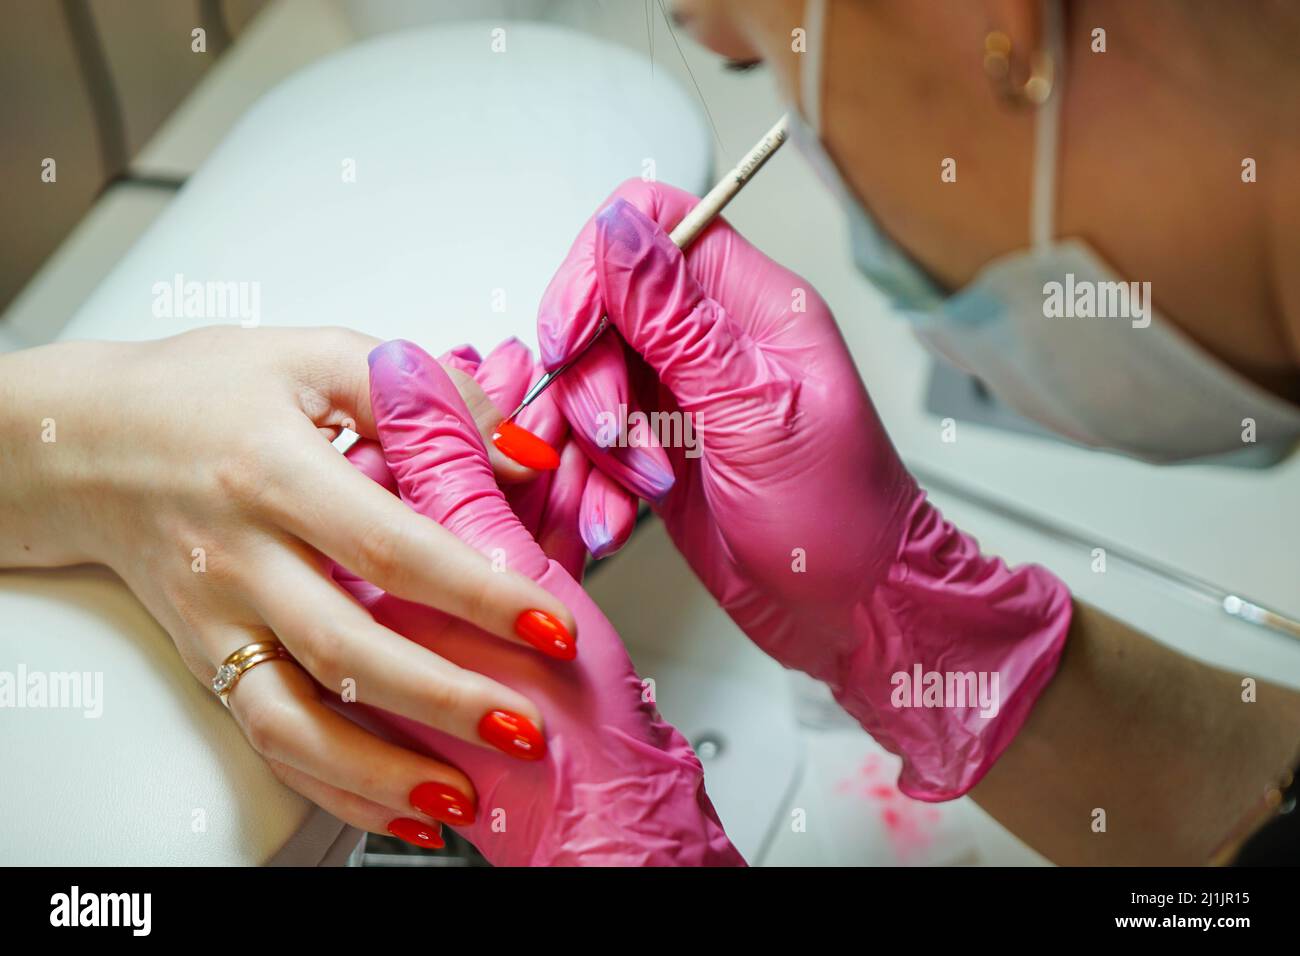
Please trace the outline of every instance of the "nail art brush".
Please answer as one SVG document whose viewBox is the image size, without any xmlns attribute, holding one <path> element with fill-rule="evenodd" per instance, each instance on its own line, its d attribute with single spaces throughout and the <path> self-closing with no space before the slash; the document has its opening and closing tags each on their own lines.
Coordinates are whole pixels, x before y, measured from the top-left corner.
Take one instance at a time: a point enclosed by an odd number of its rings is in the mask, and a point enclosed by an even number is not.
<svg viewBox="0 0 1300 956">
<path fill-rule="evenodd" d="M 715 218 L 788 138 L 788 115 L 783 115 L 777 122 L 731 171 L 718 182 L 686 215 L 670 233 L 670 238 L 678 248 L 685 250 Z M 519 405 L 504 421 L 510 422 L 536 399 L 566 370 L 576 363 L 608 328 L 609 321 L 606 315 L 585 343 L 564 363 L 544 375 L 527 391 Z"/>
</svg>

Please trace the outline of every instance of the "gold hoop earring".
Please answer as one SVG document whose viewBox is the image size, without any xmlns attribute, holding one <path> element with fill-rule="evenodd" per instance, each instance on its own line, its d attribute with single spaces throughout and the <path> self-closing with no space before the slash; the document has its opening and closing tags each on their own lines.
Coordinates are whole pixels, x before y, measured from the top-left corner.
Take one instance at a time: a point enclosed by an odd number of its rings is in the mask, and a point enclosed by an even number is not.
<svg viewBox="0 0 1300 956">
<path fill-rule="evenodd" d="M 1011 39 L 1002 31 L 991 31 L 986 35 L 984 43 L 984 69 L 996 93 L 1006 102 L 1016 107 L 1041 106 L 1050 97 L 1054 84 L 1054 61 L 1046 52 L 1036 51 L 1029 57 L 1030 75 L 1021 85 L 1012 80 Z"/>
</svg>

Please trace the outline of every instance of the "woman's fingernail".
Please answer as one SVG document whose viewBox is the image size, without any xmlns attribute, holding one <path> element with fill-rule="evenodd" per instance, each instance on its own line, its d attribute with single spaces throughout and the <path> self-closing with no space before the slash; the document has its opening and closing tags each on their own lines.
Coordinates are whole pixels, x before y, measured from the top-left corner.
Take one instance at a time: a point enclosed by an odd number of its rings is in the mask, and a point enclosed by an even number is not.
<svg viewBox="0 0 1300 956">
<path fill-rule="evenodd" d="M 555 449 L 536 435 L 509 421 L 503 421 L 494 428 L 492 438 L 493 443 L 502 454 L 522 465 L 540 471 L 555 470 L 559 464 L 559 456 Z"/>
<path fill-rule="evenodd" d="M 545 755 L 546 749 L 545 742 L 540 732 L 526 717 L 503 710 L 493 710 L 484 715 L 478 726 L 478 732 L 485 741 L 511 756 L 525 760 L 541 760 Z"/>
<path fill-rule="evenodd" d="M 409 801 L 419 811 L 444 823 L 460 826 L 471 824 L 475 819 L 475 805 L 473 800 L 456 789 L 445 784 L 434 782 L 426 782 L 418 785 L 410 792 Z"/>
<path fill-rule="evenodd" d="M 560 620 L 545 611 L 534 609 L 521 612 L 515 623 L 515 630 L 518 635 L 541 652 L 556 659 L 568 661 L 576 657 L 577 652 L 575 639 Z"/>
<path fill-rule="evenodd" d="M 440 835 L 439 828 L 430 826 L 417 820 L 409 818 L 398 818 L 391 821 L 388 826 L 388 831 L 393 835 L 413 845 L 426 849 L 442 849 L 446 844 Z"/>
</svg>

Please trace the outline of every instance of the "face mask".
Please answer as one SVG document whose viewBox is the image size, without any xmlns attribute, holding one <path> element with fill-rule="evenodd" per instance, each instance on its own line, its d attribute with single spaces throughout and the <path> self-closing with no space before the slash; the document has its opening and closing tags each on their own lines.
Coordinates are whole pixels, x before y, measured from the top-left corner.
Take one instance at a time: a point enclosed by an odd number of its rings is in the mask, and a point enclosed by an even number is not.
<svg viewBox="0 0 1300 956">
<path fill-rule="evenodd" d="M 1053 239 L 1057 131 L 1064 64 L 1060 0 L 1045 2 L 1047 46 L 1055 64 L 1056 87 L 1038 111 L 1031 222 L 1032 248 L 994 260 L 960 291 L 946 296 L 916 263 L 878 228 L 837 170 L 819 140 L 821 62 L 826 0 L 810 0 L 806 9 L 807 52 L 802 55 L 802 110 L 792 110 L 792 136 L 848 213 L 854 258 L 859 269 L 888 297 L 926 346 L 978 379 L 1013 410 L 1075 442 L 1161 463 L 1271 447 L 1271 453 L 1238 463 L 1273 461 L 1300 438 L 1300 409 L 1258 387 L 1197 346 L 1153 309 L 1150 283 L 1124 281 L 1081 239 Z"/>
</svg>

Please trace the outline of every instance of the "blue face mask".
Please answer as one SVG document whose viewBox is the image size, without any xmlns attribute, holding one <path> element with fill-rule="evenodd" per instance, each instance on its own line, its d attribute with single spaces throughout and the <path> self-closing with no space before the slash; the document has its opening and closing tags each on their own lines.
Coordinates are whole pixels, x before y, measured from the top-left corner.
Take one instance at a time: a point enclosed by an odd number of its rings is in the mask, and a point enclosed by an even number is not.
<svg viewBox="0 0 1300 956">
<path fill-rule="evenodd" d="M 1046 47 L 1052 60 L 1056 86 L 1038 109 L 1031 221 L 1032 248 L 1001 257 L 985 266 L 970 284 L 948 296 L 907 253 L 882 232 L 836 168 L 818 138 L 826 0 L 809 0 L 806 11 L 807 51 L 802 57 L 802 109 L 792 111 L 793 137 L 848 214 L 855 264 L 910 322 L 923 344 L 981 381 L 1012 409 L 1073 441 L 1151 461 L 1164 462 L 1223 455 L 1265 445 L 1275 449 L 1271 459 L 1300 439 L 1300 409 L 1251 383 L 1191 341 L 1153 308 L 1150 282 L 1126 282 L 1080 239 L 1054 239 L 1052 222 L 1064 43 L 1060 0 L 1045 0 Z"/>
</svg>

